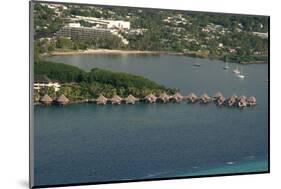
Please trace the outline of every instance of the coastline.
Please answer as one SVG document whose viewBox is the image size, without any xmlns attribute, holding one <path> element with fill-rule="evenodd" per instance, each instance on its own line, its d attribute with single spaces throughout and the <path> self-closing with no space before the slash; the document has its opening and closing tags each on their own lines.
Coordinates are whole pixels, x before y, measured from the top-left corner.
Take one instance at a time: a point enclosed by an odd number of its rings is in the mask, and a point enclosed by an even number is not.
<svg viewBox="0 0 281 189">
<path fill-rule="evenodd" d="M 224 62 L 226 62 L 220 57 L 216 57 L 196 55 L 192 55 L 188 53 L 184 52 L 163 51 L 151 51 L 131 50 L 127 50 L 109 49 L 89 49 L 85 50 L 73 50 L 57 51 L 41 54 L 43 57 L 52 56 L 65 56 L 84 55 L 175 55 L 191 57 L 200 58 L 204 58 L 220 60 Z M 251 61 L 247 62 L 241 62 L 239 63 L 245 65 L 248 64 L 268 64 L 268 62 L 266 61 Z"/>
<path fill-rule="evenodd" d="M 42 55 L 45 56 L 54 56 L 73 55 L 113 55 L 122 55 L 133 54 L 137 55 L 138 54 L 142 55 L 149 54 L 156 54 L 154 55 L 163 54 L 180 55 L 184 55 L 184 53 L 180 52 L 162 51 L 149 51 L 131 50 L 121 50 L 103 49 L 89 49 L 85 50 L 78 50 L 60 51 L 55 51 L 48 53 Z"/>
</svg>

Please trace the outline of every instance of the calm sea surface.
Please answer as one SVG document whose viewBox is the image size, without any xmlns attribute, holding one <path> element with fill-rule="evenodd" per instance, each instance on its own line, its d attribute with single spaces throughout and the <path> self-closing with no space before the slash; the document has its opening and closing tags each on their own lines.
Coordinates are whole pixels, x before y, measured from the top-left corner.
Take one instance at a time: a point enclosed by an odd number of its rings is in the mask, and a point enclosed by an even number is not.
<svg viewBox="0 0 281 189">
<path fill-rule="evenodd" d="M 267 64 L 242 66 L 246 77 L 243 81 L 233 74 L 231 70 L 223 70 L 224 63 L 216 60 L 189 58 L 182 56 L 163 55 L 157 56 L 138 56 L 130 55 L 110 56 L 77 55 L 73 56 L 58 56 L 48 57 L 49 60 L 77 66 L 87 71 L 96 67 L 142 75 L 168 87 L 179 88 L 184 95 L 193 92 L 199 95 L 205 92 L 211 95 L 220 90 L 226 97 L 234 94 L 247 96 L 252 95 L 257 98 L 258 106 L 242 110 L 231 108 L 221 108 L 212 104 L 206 105 L 182 103 L 178 104 L 143 104 L 114 106 L 110 105 L 102 106 L 97 106 L 93 104 L 76 104 L 63 107 L 52 106 L 48 107 L 35 106 L 35 185 L 62 184 L 140 179 L 232 173 L 267 171 L 268 133 L 268 81 L 268 68 Z M 192 66 L 193 62 L 201 63 L 201 67 Z M 236 64 L 230 64 L 231 68 L 236 68 Z"/>
</svg>

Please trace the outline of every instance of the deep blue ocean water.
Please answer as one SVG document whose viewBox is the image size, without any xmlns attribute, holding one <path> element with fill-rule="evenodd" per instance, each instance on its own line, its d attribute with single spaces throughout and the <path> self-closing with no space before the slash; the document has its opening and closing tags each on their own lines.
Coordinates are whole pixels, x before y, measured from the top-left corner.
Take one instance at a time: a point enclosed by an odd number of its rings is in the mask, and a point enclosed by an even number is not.
<svg viewBox="0 0 281 189">
<path fill-rule="evenodd" d="M 91 104 L 74 104 L 63 107 L 52 106 L 46 107 L 35 105 L 35 185 L 41 185 L 92 182 L 173 177 L 267 171 L 268 133 L 268 81 L 268 68 L 267 64 L 255 65 L 243 65 L 243 71 L 246 77 L 243 81 L 230 71 L 223 70 L 224 63 L 219 61 L 205 59 L 189 58 L 182 56 L 163 55 L 159 56 L 106 56 L 77 55 L 73 56 L 60 56 L 48 57 L 49 60 L 71 64 L 86 70 L 96 67 L 142 75 L 166 86 L 179 88 L 184 95 L 194 91 L 199 95 L 205 92 L 212 95 L 219 90 L 226 96 L 234 94 L 247 96 L 256 95 L 258 106 L 242 110 L 234 108 L 221 108 L 212 104 L 206 105 L 182 103 L 178 104 L 143 104 L 114 106 L 110 105 L 102 106 Z M 195 62 L 201 62 L 201 68 L 191 66 Z M 236 67 L 235 63 L 230 65 L 232 69 Z"/>
</svg>

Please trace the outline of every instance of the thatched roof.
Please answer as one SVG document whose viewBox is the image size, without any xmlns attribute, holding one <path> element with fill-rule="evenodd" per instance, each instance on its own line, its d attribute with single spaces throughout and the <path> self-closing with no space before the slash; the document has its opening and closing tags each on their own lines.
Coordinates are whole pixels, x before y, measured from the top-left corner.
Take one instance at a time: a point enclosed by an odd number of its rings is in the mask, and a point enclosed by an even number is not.
<svg viewBox="0 0 281 189">
<path fill-rule="evenodd" d="M 157 100 L 161 102 L 164 102 L 165 103 L 169 101 L 170 100 L 170 96 L 165 93 L 167 92 L 165 92 L 159 95 Z"/>
<path fill-rule="evenodd" d="M 214 94 L 213 97 L 214 98 L 218 98 L 222 96 L 223 96 L 221 92 L 218 92 Z"/>
<path fill-rule="evenodd" d="M 181 94 L 177 92 L 178 93 L 175 93 L 172 97 L 172 98 L 183 99 L 183 96 Z"/>
<path fill-rule="evenodd" d="M 253 96 L 251 96 L 247 98 L 247 101 L 250 102 L 256 102 L 256 98 Z"/>
<path fill-rule="evenodd" d="M 236 99 L 239 97 L 235 94 L 233 95 L 229 98 Z"/>
<path fill-rule="evenodd" d="M 123 100 L 128 101 L 134 101 L 138 100 L 138 99 L 134 97 L 134 96 L 130 94 L 131 95 L 129 95 Z"/>
<path fill-rule="evenodd" d="M 169 98 L 169 95 L 165 94 L 167 93 L 165 92 L 161 94 L 160 93 L 159 98 L 163 98 L 164 99 Z"/>
<path fill-rule="evenodd" d="M 131 95 L 129 95 L 124 99 L 127 105 L 128 104 L 134 104 L 137 99 L 138 101 L 138 99 L 134 97 L 134 96 L 130 94 Z"/>
<path fill-rule="evenodd" d="M 238 102 L 238 106 L 241 107 L 246 107 L 247 105 L 246 98 L 240 98 Z"/>
<path fill-rule="evenodd" d="M 210 97 L 205 93 L 199 98 L 204 99 L 210 99 Z"/>
<path fill-rule="evenodd" d="M 219 96 L 217 99 L 217 100 L 222 101 L 226 100 L 225 99 L 225 97 L 223 96 Z"/>
<path fill-rule="evenodd" d="M 101 95 L 95 100 L 98 102 L 102 102 L 107 101 L 107 98 L 102 95 Z"/>
<path fill-rule="evenodd" d="M 246 100 L 246 96 L 243 95 L 239 97 L 238 100 Z"/>
<path fill-rule="evenodd" d="M 190 93 L 187 97 L 188 98 L 197 98 L 197 97 L 194 93 Z"/>
<path fill-rule="evenodd" d="M 46 94 L 42 97 L 41 97 L 39 101 L 42 102 L 51 102 L 54 100 L 48 95 Z"/>
<path fill-rule="evenodd" d="M 122 99 L 120 96 L 116 95 L 115 95 L 109 100 L 114 101 L 121 101 Z"/>
<path fill-rule="evenodd" d="M 144 98 L 146 99 L 149 100 L 147 99 L 156 100 L 157 98 L 157 97 L 151 93 Z"/>
<path fill-rule="evenodd" d="M 68 103 L 69 101 L 69 99 L 63 94 L 59 96 L 56 100 L 57 102 L 62 103 Z"/>
</svg>

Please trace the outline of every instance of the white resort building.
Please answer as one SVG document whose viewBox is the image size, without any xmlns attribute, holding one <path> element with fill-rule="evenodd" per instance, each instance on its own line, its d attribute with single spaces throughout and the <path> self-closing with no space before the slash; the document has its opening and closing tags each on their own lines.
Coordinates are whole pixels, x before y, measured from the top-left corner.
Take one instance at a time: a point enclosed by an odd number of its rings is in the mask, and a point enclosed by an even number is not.
<svg viewBox="0 0 281 189">
<path fill-rule="evenodd" d="M 60 90 L 60 85 L 59 83 L 55 81 L 51 81 L 47 76 L 43 75 L 35 75 L 34 78 L 34 90 L 40 91 L 40 89 L 48 87 L 48 88 L 53 87 L 56 92 Z"/>
<path fill-rule="evenodd" d="M 89 23 L 94 24 L 95 24 L 96 27 L 103 28 L 112 29 L 125 30 L 129 30 L 130 28 L 130 22 L 121 20 L 110 20 L 102 19 L 94 17 L 76 16 L 70 20 L 75 21 L 83 20 Z"/>
<path fill-rule="evenodd" d="M 123 44 L 127 45 L 129 43 L 122 35 L 118 33 L 118 30 L 114 29 L 103 28 L 97 27 L 84 27 L 79 24 L 81 23 L 70 23 L 66 26 L 65 26 L 58 31 L 57 33 L 56 31 L 56 36 L 60 36 L 69 37 L 73 39 L 86 40 L 90 40 L 99 37 L 113 36 L 114 35 L 120 38 Z"/>
</svg>

